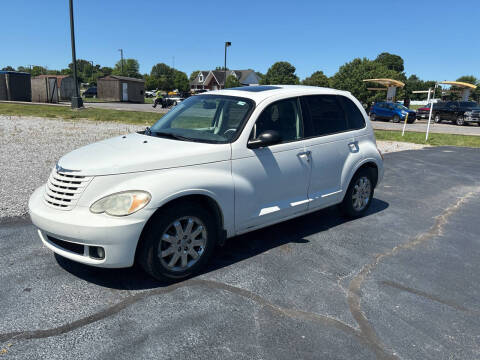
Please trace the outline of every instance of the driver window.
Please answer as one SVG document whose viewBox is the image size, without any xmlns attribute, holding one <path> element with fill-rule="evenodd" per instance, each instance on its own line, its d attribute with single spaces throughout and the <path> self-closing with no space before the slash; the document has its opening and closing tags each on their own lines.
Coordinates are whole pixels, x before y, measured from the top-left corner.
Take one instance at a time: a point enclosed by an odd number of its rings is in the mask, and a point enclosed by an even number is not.
<svg viewBox="0 0 480 360">
<path fill-rule="evenodd" d="M 291 99 L 281 100 L 270 105 L 264 110 L 257 120 L 252 131 L 251 138 L 256 139 L 262 133 L 268 130 L 272 130 L 276 131 L 280 134 L 282 143 L 297 140 L 303 137 L 303 129 L 298 108 L 297 98 L 293 98 Z"/>
</svg>

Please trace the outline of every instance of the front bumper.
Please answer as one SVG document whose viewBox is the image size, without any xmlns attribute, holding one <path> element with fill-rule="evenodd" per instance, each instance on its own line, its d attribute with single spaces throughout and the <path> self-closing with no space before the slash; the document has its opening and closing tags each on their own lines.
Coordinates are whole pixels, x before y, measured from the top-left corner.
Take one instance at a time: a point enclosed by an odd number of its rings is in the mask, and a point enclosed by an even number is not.
<svg viewBox="0 0 480 360">
<path fill-rule="evenodd" d="M 465 122 L 474 123 L 480 123 L 480 117 L 465 116 L 464 120 Z"/>
<path fill-rule="evenodd" d="M 138 241 L 145 224 L 155 210 L 151 209 L 143 209 L 129 216 L 121 217 L 115 217 L 104 214 L 94 214 L 90 212 L 88 207 L 77 206 L 69 211 L 55 209 L 46 204 L 43 198 L 44 185 L 33 193 L 29 201 L 29 213 L 33 224 L 39 229 L 38 233 L 44 245 L 56 253 L 64 257 L 84 264 L 101 267 L 116 268 L 133 266 Z M 69 243 L 79 244 L 85 247 L 83 254 L 68 250 L 68 246 L 64 247 L 58 245 L 58 241 L 51 241 L 49 237 Z M 89 247 L 103 247 L 106 256 L 102 259 L 94 258 L 89 255 Z"/>
</svg>

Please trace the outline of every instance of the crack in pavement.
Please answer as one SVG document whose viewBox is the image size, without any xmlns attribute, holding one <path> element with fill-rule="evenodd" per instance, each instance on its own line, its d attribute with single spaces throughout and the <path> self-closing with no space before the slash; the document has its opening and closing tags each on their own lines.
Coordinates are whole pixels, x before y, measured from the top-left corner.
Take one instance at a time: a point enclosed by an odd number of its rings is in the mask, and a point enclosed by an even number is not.
<svg viewBox="0 0 480 360">
<path fill-rule="evenodd" d="M 443 300 L 443 299 L 435 295 L 430 294 L 423 291 L 408 287 L 396 282 L 390 281 L 381 281 L 381 284 L 388 286 L 423 297 L 431 300 L 454 308 L 460 311 L 466 312 L 474 314 L 480 314 L 480 311 L 474 310 L 469 309 L 452 301 L 447 300 Z"/>
<path fill-rule="evenodd" d="M 287 308 L 274 304 L 254 293 L 248 290 L 243 289 L 223 283 L 209 280 L 191 279 L 180 283 L 173 284 L 164 288 L 159 288 L 129 296 L 116 304 L 96 313 L 69 323 L 49 329 L 41 330 L 11 332 L 9 333 L 0 333 L 0 342 L 4 342 L 10 340 L 38 339 L 61 335 L 72 331 L 79 328 L 99 321 L 116 314 L 122 310 L 139 301 L 155 295 L 167 294 L 181 288 L 196 286 L 203 286 L 212 289 L 217 289 L 226 291 L 246 298 L 270 310 L 276 314 L 299 320 L 307 320 L 321 322 L 326 325 L 332 326 L 340 330 L 353 335 L 363 342 L 358 330 L 343 322 L 334 318 L 325 315 L 294 309 Z"/>
<path fill-rule="evenodd" d="M 349 285 L 347 299 L 351 313 L 358 324 L 360 328 L 360 332 L 368 343 L 375 351 L 377 358 L 382 359 L 399 359 L 395 353 L 390 353 L 385 350 L 384 345 L 378 337 L 374 328 L 361 309 L 361 287 L 366 278 L 383 259 L 396 255 L 400 251 L 414 248 L 418 245 L 427 241 L 436 236 L 441 236 L 443 233 L 443 227 L 447 222 L 449 217 L 453 214 L 467 201 L 475 194 L 480 191 L 477 187 L 475 191 L 471 191 L 459 198 L 455 204 L 445 209 L 443 213 L 436 217 L 435 224 L 427 231 L 418 235 L 412 240 L 397 246 L 381 254 L 375 256 L 374 261 L 368 264 L 364 265 L 357 275 L 352 279 Z"/>
</svg>

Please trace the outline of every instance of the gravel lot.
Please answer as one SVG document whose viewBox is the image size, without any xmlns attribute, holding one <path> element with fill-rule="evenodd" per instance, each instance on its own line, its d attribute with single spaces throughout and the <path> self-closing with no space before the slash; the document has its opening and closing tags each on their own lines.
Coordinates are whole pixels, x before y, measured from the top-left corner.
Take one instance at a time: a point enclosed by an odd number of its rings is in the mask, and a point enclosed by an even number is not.
<svg viewBox="0 0 480 360">
<path fill-rule="evenodd" d="M 28 198 L 35 188 L 46 182 L 51 170 L 59 158 L 68 152 L 87 144 L 111 137 L 140 130 L 143 127 L 109 122 L 98 122 L 77 120 L 73 121 L 28 117 L 13 117 L 0 115 L 0 185 L 0 218 L 22 216 L 27 213 Z M 379 141 L 378 146 L 383 153 L 423 148 L 422 145 L 384 141 Z"/>
<path fill-rule="evenodd" d="M 35 189 L 46 181 L 54 165 L 60 157 L 78 147 L 110 137 L 132 132 L 141 129 L 137 126 L 108 122 L 81 121 L 77 120 L 73 121 L 28 117 L 20 117 L 0 116 L 0 200 L 0 217 L 13 217 L 25 215 L 27 211 L 28 198 Z"/>
</svg>

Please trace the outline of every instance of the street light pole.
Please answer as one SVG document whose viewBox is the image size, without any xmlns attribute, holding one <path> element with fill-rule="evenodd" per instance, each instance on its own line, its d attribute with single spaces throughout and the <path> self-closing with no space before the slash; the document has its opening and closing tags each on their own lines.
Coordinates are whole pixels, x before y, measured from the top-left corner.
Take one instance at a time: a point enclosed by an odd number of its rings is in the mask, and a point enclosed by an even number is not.
<svg viewBox="0 0 480 360">
<path fill-rule="evenodd" d="M 225 76 L 224 83 L 224 88 L 226 87 L 227 73 L 227 69 L 226 65 L 227 61 L 227 47 L 231 46 L 232 43 L 230 42 L 225 42 L 225 49 L 224 66 L 224 78 Z"/>
<path fill-rule="evenodd" d="M 73 5 L 72 0 L 69 0 L 70 21 L 71 35 L 72 58 L 73 68 L 73 76 L 75 88 L 75 93 L 71 100 L 71 105 L 72 109 L 77 109 L 83 107 L 83 102 L 81 97 L 80 97 L 77 79 L 77 65 L 76 60 L 75 41 L 74 28 Z"/>
</svg>

